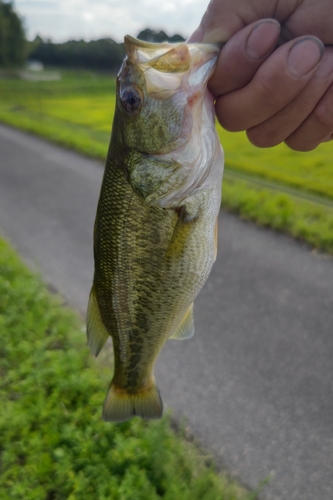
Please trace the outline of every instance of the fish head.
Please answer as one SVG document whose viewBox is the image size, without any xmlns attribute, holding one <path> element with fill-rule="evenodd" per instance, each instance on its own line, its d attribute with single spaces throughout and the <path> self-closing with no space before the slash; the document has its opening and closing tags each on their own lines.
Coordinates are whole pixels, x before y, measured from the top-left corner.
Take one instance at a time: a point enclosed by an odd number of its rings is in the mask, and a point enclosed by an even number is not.
<svg viewBox="0 0 333 500">
<path fill-rule="evenodd" d="M 118 135 L 122 148 L 133 150 L 146 154 L 161 154 L 171 152 L 181 147 L 189 141 L 193 125 L 199 117 L 203 99 L 206 92 L 207 82 L 213 71 L 219 52 L 219 46 L 208 44 L 164 43 L 158 44 L 141 41 L 126 35 L 125 40 L 126 56 L 117 77 L 117 99 L 115 121 L 118 131 Z"/>
</svg>

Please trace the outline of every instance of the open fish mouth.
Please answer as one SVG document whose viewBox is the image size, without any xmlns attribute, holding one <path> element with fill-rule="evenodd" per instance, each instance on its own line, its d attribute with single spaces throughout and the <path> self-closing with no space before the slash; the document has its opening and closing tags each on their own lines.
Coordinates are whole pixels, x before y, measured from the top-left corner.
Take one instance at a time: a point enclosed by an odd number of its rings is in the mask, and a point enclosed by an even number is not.
<svg viewBox="0 0 333 500">
<path fill-rule="evenodd" d="M 188 86 L 187 90 L 189 95 L 189 99 L 196 93 L 204 89 L 210 76 L 212 75 L 220 50 L 220 46 L 216 44 L 189 44 L 185 43 L 171 44 L 167 42 L 159 44 L 142 41 L 128 35 L 125 38 L 125 46 L 128 59 L 142 70 L 145 76 L 148 93 L 153 97 L 159 99 L 166 99 L 170 97 L 180 90 L 184 85 Z M 186 72 L 187 74 L 185 80 L 183 77 Z"/>
<path fill-rule="evenodd" d="M 203 107 L 207 110 L 212 121 L 214 113 L 212 96 L 207 90 L 207 82 L 213 73 L 220 50 L 220 44 L 192 44 L 182 43 L 172 44 L 167 42 L 163 43 L 152 43 L 140 40 L 128 35 L 125 38 L 125 44 L 127 57 L 124 62 L 137 67 L 144 77 L 147 94 L 152 98 L 158 101 L 166 101 L 172 98 L 178 107 L 183 108 L 187 107 L 187 111 L 183 118 L 181 130 L 178 136 L 173 136 L 172 140 L 164 144 L 161 148 L 147 151 L 140 149 L 141 154 L 162 156 L 173 151 L 177 155 L 189 142 L 193 126 L 200 121 Z M 122 81 L 122 72 L 118 76 Z"/>
</svg>

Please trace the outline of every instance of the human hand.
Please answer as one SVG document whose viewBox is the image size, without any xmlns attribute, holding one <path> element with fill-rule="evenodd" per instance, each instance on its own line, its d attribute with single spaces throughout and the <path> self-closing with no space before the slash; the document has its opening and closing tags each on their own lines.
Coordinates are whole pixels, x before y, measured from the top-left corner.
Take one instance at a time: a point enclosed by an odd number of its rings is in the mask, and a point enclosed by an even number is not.
<svg viewBox="0 0 333 500">
<path fill-rule="evenodd" d="M 221 52 L 216 70 L 210 82 L 209 87 L 216 99 L 216 114 L 223 127 L 232 131 L 246 130 L 250 141 L 258 147 L 270 147 L 285 141 L 292 149 L 306 151 L 316 148 L 321 142 L 332 139 L 333 125 L 333 48 L 323 46 L 318 37 L 325 43 L 333 43 L 333 33 L 330 27 L 333 22 L 333 11 L 330 0 L 305 0 L 301 3 L 291 0 L 279 1 L 274 12 L 275 0 L 252 0 L 250 9 L 248 0 L 212 0 L 198 29 L 190 38 L 190 42 L 219 42 L 228 41 Z M 268 16 L 276 19 L 262 19 Z"/>
</svg>

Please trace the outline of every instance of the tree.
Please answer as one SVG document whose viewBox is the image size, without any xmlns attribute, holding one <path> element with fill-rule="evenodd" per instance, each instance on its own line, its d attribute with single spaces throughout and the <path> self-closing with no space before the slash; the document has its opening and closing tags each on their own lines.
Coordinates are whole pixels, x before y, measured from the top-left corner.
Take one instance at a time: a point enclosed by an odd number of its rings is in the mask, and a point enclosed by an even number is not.
<svg viewBox="0 0 333 500">
<path fill-rule="evenodd" d="M 158 43 L 164 42 L 166 41 L 171 43 L 182 42 L 186 40 L 181 36 L 182 35 L 176 34 L 170 37 L 163 31 L 156 31 L 149 28 L 146 28 L 146 29 L 140 32 L 137 37 L 138 39 L 149 42 Z"/>
<path fill-rule="evenodd" d="M 80 40 L 72 40 L 62 43 L 54 43 L 49 40 L 44 40 L 38 36 L 33 42 L 29 42 L 29 58 L 38 60 L 47 66 L 53 66 L 75 68 L 86 68 L 94 70 L 99 70 L 117 72 L 125 55 L 124 43 L 116 43 L 112 38 L 105 38 L 97 40 L 88 41 Z M 139 33 L 138 38 L 151 42 L 160 42 L 164 41 L 177 42 L 185 41 L 180 35 L 167 36 L 163 31 L 158 32 L 147 28 Z"/>
<path fill-rule="evenodd" d="M 12 2 L 4 2 L 0 0 L 0 66 L 4 67 L 13 66 L 20 66 L 24 63 L 25 59 L 26 40 L 23 25 L 21 20 L 14 10 Z"/>
<path fill-rule="evenodd" d="M 118 44 L 110 38 L 106 38 L 87 42 L 83 40 L 72 40 L 62 43 L 53 43 L 50 41 L 45 41 L 38 37 L 30 44 L 30 51 L 29 58 L 38 60 L 46 65 L 53 66 L 76 68 L 87 68 L 95 70 L 114 71 L 118 70 L 124 57 L 125 53 L 123 44 Z"/>
</svg>

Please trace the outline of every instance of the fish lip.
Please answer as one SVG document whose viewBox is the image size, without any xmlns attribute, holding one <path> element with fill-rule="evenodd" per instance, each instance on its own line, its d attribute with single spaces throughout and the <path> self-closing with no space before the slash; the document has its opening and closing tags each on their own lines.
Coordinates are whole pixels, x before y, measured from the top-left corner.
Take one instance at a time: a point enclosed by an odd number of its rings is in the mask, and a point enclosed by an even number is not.
<svg viewBox="0 0 333 500">
<path fill-rule="evenodd" d="M 215 70 L 220 51 L 219 46 L 215 44 L 188 44 L 189 49 L 192 62 L 188 77 L 188 82 L 191 93 L 197 92 L 205 86 Z"/>
<path fill-rule="evenodd" d="M 139 48 L 154 49 L 156 49 L 166 47 L 166 48 L 174 46 L 178 44 L 179 44 L 179 42 L 176 44 L 172 44 L 168 42 L 157 43 L 155 42 L 149 42 L 138 39 L 130 35 L 125 35 L 124 40 L 125 47 L 127 48 L 130 44 L 135 46 Z"/>
<path fill-rule="evenodd" d="M 203 51 L 215 51 L 219 52 L 225 44 L 223 43 L 189 43 L 185 41 L 183 42 L 169 43 L 171 42 L 162 42 L 160 43 L 144 41 L 134 37 L 130 35 L 125 35 L 124 40 L 125 45 L 132 44 L 139 48 L 156 49 L 165 47 L 167 48 L 171 48 L 183 43 L 189 46 L 196 46 Z"/>
<path fill-rule="evenodd" d="M 195 51 L 197 56 L 204 57 L 204 58 L 208 56 L 210 60 L 212 54 L 216 55 L 217 58 L 223 44 L 197 43 L 187 43 L 186 41 L 182 42 L 173 43 L 165 42 L 159 43 L 143 41 L 136 38 L 130 35 L 126 35 L 124 38 L 124 43 L 127 55 L 131 60 L 131 57 L 136 50 L 137 49 L 142 49 L 143 52 L 153 52 L 161 50 L 167 52 L 180 46 L 186 46 L 191 53 L 191 60 Z M 208 59 L 205 59 L 205 63 Z"/>
</svg>

